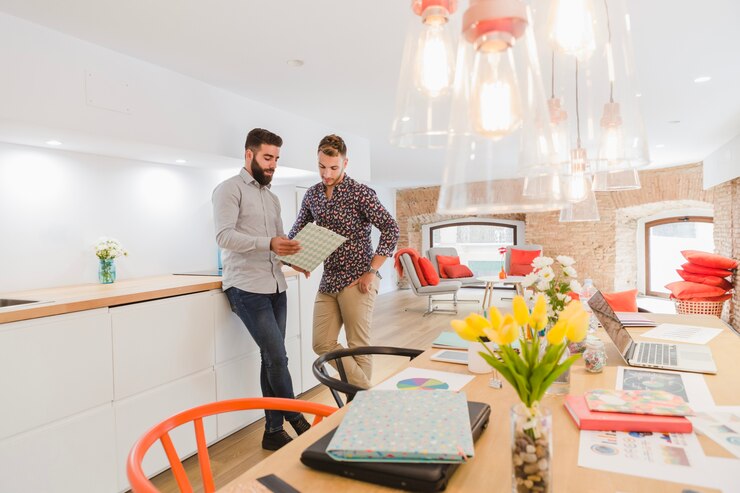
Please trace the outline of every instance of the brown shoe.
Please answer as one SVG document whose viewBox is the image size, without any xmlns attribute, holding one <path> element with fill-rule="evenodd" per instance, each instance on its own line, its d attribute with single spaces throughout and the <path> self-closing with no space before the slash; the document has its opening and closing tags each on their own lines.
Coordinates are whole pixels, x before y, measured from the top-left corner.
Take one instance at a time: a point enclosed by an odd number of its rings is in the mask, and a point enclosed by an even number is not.
<svg viewBox="0 0 740 493">
<path fill-rule="evenodd" d="M 285 430 L 278 430 L 280 431 L 269 433 L 266 430 L 263 435 L 262 444 L 262 448 L 268 450 L 274 451 L 279 449 L 283 446 L 292 441 L 292 439 Z"/>
<path fill-rule="evenodd" d="M 294 421 L 290 421 L 291 425 L 295 431 L 299 436 L 309 430 L 311 426 L 309 422 L 301 415 L 300 418 Z"/>
</svg>

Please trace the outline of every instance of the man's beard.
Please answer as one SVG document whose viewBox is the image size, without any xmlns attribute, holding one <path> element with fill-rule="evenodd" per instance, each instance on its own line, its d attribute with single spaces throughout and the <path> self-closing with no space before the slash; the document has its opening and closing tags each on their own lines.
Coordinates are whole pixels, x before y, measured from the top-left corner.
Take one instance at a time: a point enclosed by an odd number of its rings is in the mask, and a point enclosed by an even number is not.
<svg viewBox="0 0 740 493">
<path fill-rule="evenodd" d="M 272 177 L 265 174 L 264 170 L 261 168 L 255 158 L 253 157 L 250 165 L 253 178 L 262 186 L 265 186 L 271 183 Z"/>
</svg>

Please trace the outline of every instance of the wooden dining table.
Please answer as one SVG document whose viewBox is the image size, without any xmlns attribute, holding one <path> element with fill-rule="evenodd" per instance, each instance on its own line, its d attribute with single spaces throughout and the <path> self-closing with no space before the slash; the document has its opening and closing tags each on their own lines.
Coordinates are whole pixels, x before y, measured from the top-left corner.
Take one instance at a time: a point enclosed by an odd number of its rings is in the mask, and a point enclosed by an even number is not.
<svg viewBox="0 0 740 493">
<path fill-rule="evenodd" d="M 454 472 L 445 491 L 470 493 L 512 491 L 510 410 L 518 401 L 517 395 L 507 382 L 502 389 L 491 388 L 488 384 L 491 374 L 478 375 L 462 389 L 468 400 L 488 403 L 491 407 L 490 424 L 475 444 L 475 457 Z M 563 406 L 564 396 L 547 395 L 541 403 L 551 410 L 553 418 L 553 436 L 552 483 L 554 492 L 648 492 L 653 493 L 695 491 L 706 493 L 721 490 L 635 476 L 593 469 L 578 466 L 579 430 Z M 390 488 L 354 480 L 311 469 L 300 462 L 301 452 L 340 423 L 348 407 L 344 407 L 287 445 L 217 491 L 223 493 L 250 492 L 256 478 L 273 473 L 301 492 L 348 492 L 352 493 L 398 491 Z M 723 329 L 721 333 L 709 342 L 718 370 L 717 374 L 703 376 L 717 406 L 740 406 L 737 362 L 740 358 L 740 338 L 731 328 L 716 317 L 704 315 L 643 314 L 658 323 L 672 323 Z M 580 395 L 590 389 L 615 389 L 618 367 L 627 365 L 600 327 L 596 334 L 606 343 L 608 362 L 602 373 L 588 373 L 580 359 L 571 369 L 570 393 Z M 465 365 L 433 361 L 429 358 L 438 349 L 429 349 L 410 362 L 409 366 L 463 374 L 469 374 Z M 706 436 L 698 436 L 705 455 L 729 458 L 734 457 Z M 628 329 L 637 341 L 648 328 L 632 327 Z"/>
</svg>

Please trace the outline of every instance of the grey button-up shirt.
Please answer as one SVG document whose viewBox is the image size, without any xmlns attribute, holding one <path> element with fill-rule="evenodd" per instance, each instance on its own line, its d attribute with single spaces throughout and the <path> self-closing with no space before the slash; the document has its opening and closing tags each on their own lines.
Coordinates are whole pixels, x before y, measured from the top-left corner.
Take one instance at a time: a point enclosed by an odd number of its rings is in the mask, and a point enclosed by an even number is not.
<svg viewBox="0 0 740 493">
<path fill-rule="evenodd" d="M 251 293 L 270 294 L 286 291 L 287 285 L 281 267 L 281 263 L 270 249 L 271 237 L 284 235 L 279 198 L 269 190 L 269 185 L 262 187 L 243 167 L 239 174 L 224 181 L 215 188 L 212 198 L 217 245 L 222 248 L 223 271 L 222 290 L 234 287 Z"/>
</svg>

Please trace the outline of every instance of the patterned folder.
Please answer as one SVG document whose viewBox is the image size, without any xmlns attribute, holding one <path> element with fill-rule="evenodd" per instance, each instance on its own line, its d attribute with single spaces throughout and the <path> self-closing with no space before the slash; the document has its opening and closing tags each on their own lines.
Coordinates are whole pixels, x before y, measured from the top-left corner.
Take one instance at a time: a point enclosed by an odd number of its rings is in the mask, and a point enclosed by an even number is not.
<svg viewBox="0 0 740 493">
<path fill-rule="evenodd" d="M 312 271 L 343 243 L 347 240 L 345 237 L 334 232 L 326 228 L 319 226 L 314 223 L 307 223 L 305 227 L 298 232 L 294 239 L 299 241 L 302 248 L 300 252 L 296 254 L 284 256 L 278 256 L 277 258 L 285 262 L 296 266 L 308 271 Z"/>
<path fill-rule="evenodd" d="M 584 396 L 588 407 L 592 411 L 613 412 L 671 416 L 684 416 L 694 414 L 692 410 L 682 398 L 672 393 L 660 390 L 618 390 L 596 389 L 586 392 Z"/>
<path fill-rule="evenodd" d="M 464 393 L 429 390 L 405 391 L 384 391 L 358 392 L 326 450 L 332 458 L 342 461 L 410 462 L 425 463 L 454 463 L 463 462 L 474 455 L 473 441 L 466 397 Z"/>
</svg>

